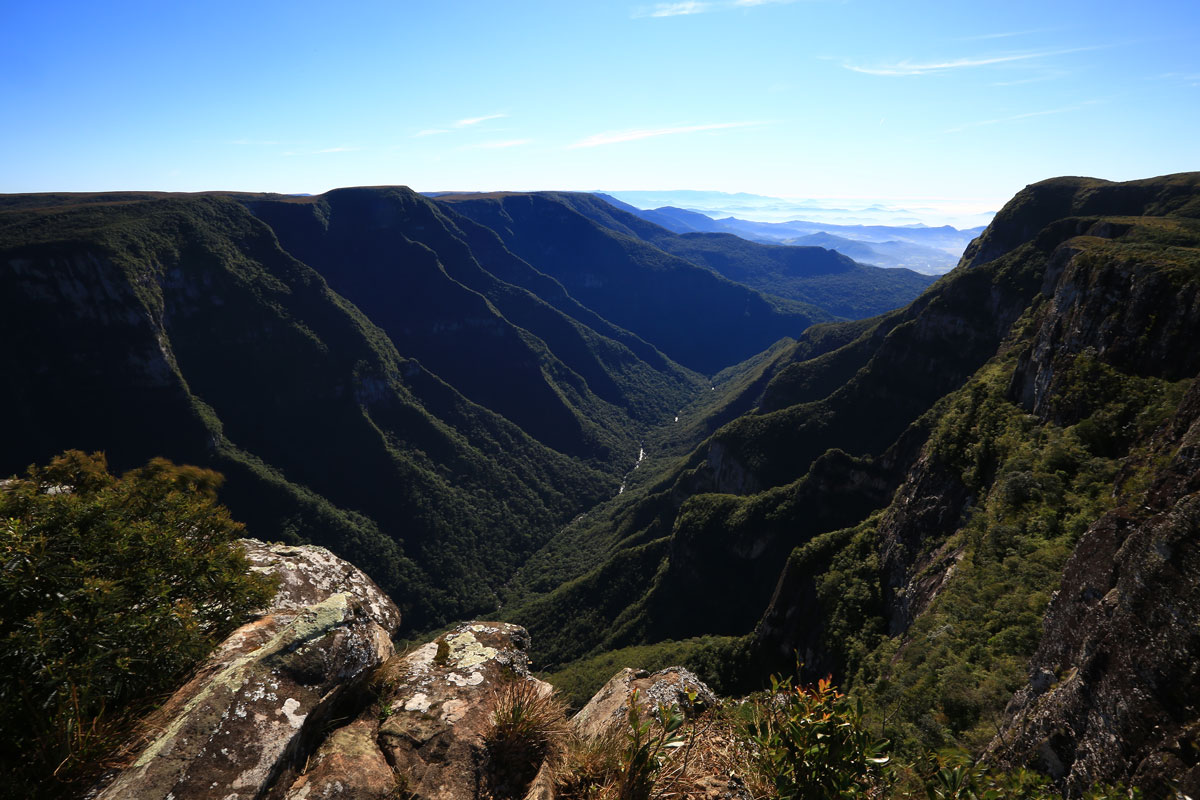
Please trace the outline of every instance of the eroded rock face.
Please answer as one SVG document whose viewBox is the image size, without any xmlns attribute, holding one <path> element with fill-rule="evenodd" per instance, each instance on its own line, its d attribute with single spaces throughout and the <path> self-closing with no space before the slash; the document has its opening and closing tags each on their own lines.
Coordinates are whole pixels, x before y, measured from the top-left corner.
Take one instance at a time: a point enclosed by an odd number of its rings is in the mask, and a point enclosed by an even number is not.
<svg viewBox="0 0 1200 800">
<path fill-rule="evenodd" d="M 660 706 L 676 709 L 687 715 L 716 705 L 716 698 L 709 688 L 691 672 L 682 667 L 670 667 L 652 674 L 642 670 L 624 669 L 607 682 L 570 721 L 579 736 L 596 737 L 627 729 L 629 709 L 634 700 L 633 693 L 637 692 L 636 700 L 641 718 L 648 720 Z"/>
<path fill-rule="evenodd" d="M 889 635 L 902 634 L 928 606 L 949 578 L 962 553 L 946 549 L 944 544 L 962 523 L 965 509 L 971 501 L 970 494 L 958 476 L 931 453 L 923 453 L 896 494 L 879 525 L 882 574 Z M 925 554 L 926 543 L 931 541 L 944 543 Z"/>
<path fill-rule="evenodd" d="M 506 623 L 476 622 L 459 626 L 413 652 L 392 658 L 372 679 L 380 689 L 379 701 L 349 726 L 330 736 L 310 761 L 309 769 L 295 780 L 286 794 L 287 800 L 345 797 L 367 800 L 385 799 L 402 790 L 409 797 L 445 800 L 482 797 L 489 794 L 490 766 L 486 738 L 491 724 L 494 696 L 499 687 L 511 681 L 530 681 L 548 694 L 552 688 L 528 673 L 528 635 L 524 628 Z"/>
<path fill-rule="evenodd" d="M 1194 376 L 1200 368 L 1200 351 L 1192 345 L 1192 333 L 1200 328 L 1200 294 L 1194 282 L 1182 282 L 1165 270 L 1158 270 L 1136 260 L 1094 257 L 1085 250 L 1064 246 L 1047 272 L 1045 292 L 1051 299 L 1036 317 L 1037 328 L 1013 375 L 1010 391 L 1012 398 L 1039 417 L 1067 425 L 1075 421 L 1072 407 L 1062 405 L 1059 383 L 1066 366 L 1085 350 L 1126 374 L 1159 376 L 1173 381 Z M 1112 223 L 1105 221 L 1093 224 L 1083 232 L 1093 238 L 1108 238 L 1121 232 Z"/>
<path fill-rule="evenodd" d="M 261 797 L 290 760 L 299 756 L 305 745 L 324 724 L 339 698 L 393 653 L 390 636 L 399 620 L 399 610 L 364 575 L 320 548 L 287 548 L 248 542 L 255 564 L 280 576 L 281 588 L 275 604 L 260 618 L 236 630 L 154 717 L 158 732 L 128 767 L 97 795 L 105 800 L 177 800 L 217 798 L 236 800 Z M 357 586 L 377 592 L 364 591 L 364 598 L 337 589 Z"/>
</svg>

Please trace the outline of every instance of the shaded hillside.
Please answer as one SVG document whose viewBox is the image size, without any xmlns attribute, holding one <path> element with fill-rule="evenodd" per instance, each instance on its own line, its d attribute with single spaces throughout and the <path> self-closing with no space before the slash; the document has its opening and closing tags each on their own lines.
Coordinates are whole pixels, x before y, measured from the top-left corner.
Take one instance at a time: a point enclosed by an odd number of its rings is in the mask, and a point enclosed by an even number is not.
<svg viewBox="0 0 1200 800">
<path fill-rule="evenodd" d="M 878 711 L 877 723 L 900 748 L 960 746 L 1047 771 L 1075 793 L 1096 781 L 1133 781 L 1158 791 L 1167 776 L 1194 790 L 1197 661 L 1194 496 L 1194 381 L 1200 361 L 1191 345 L 1200 329 L 1200 173 L 1119 184 L 1060 178 L 1029 187 L 1010 202 L 959 267 L 910 307 L 883 317 L 854 341 L 781 367 L 777 356 L 758 409 L 722 427 L 677 470 L 616 514 L 621 543 L 604 563 L 513 614 L 551 640 L 543 657 L 558 663 L 616 647 L 710 634 L 755 634 L 744 657 L 724 645 L 698 644 L 685 651 L 711 667 L 716 645 L 726 657 L 751 658 L 739 672 L 788 667 L 797 653 L 812 676 L 832 671 Z M 610 631 L 601 643 L 580 637 L 585 627 Z"/>
<path fill-rule="evenodd" d="M 8 387 L 0 401 L 6 428 L 0 472 L 11 473 L 69 447 L 106 451 L 114 467 L 127 468 L 156 455 L 213 467 L 229 477 L 224 499 L 260 535 L 317 541 L 367 565 L 419 626 L 494 606 L 494 589 L 558 524 L 616 488 L 616 478 L 537 443 L 508 421 L 472 403 L 417 362 L 400 356 L 386 335 L 311 269 L 282 250 L 271 230 L 234 201 L 213 197 L 188 197 L 9 211 L 0 218 L 0 334 L 8 344 L 0 355 Z"/>
<path fill-rule="evenodd" d="M 559 281 L 572 297 L 615 324 L 640 336 L 680 364 L 710 375 L 750 357 L 784 336 L 797 336 L 812 323 L 830 320 L 833 315 L 815 307 L 764 295 L 660 249 L 639 238 L 613 230 L 580 213 L 565 199 L 575 196 L 552 193 L 469 195 L 439 196 L 436 201 L 497 232 L 510 250 L 539 270 Z"/>
<path fill-rule="evenodd" d="M 414 358 L 471 399 L 514 422 L 539 441 L 559 451 L 623 468 L 637 456 L 637 439 L 648 425 L 659 424 L 699 386 L 699 378 L 669 362 L 650 346 L 572 302 L 555 282 L 511 254 L 494 234 L 402 187 L 336 190 L 304 202 L 246 198 L 247 206 L 273 228 L 285 250 L 318 270 L 332 286 L 385 331 L 399 351 Z"/>
</svg>

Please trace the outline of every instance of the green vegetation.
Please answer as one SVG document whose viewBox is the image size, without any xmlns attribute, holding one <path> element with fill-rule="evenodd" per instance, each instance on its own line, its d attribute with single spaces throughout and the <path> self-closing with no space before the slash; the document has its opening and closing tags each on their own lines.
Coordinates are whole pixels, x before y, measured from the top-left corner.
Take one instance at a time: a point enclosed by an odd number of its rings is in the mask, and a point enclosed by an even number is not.
<svg viewBox="0 0 1200 800">
<path fill-rule="evenodd" d="M 249 573 L 249 565 L 236 542 L 243 529 L 215 499 L 219 474 L 158 459 L 118 477 L 109 473 L 104 455 L 70 451 L 0 487 L 0 704 L 0 777 L 7 791 L 25 796 L 60 797 L 69 786 L 89 777 L 131 733 L 134 722 L 167 692 L 252 610 L 266 606 L 275 591 L 269 580 Z"/>
<path fill-rule="evenodd" d="M 902 637 L 885 637 L 875 540 L 879 517 L 813 541 L 793 554 L 793 568 L 825 564 L 817 579 L 817 593 L 828 620 L 823 639 L 887 736 L 902 749 L 953 747 L 977 753 L 995 734 L 1005 703 L 1026 680 L 1025 668 L 1040 638 L 1042 614 L 1073 546 L 1092 521 L 1121 502 L 1137 502 L 1138 470 L 1119 471 L 1123 463 L 1145 460 L 1132 450 L 1177 407 L 1185 385 L 1121 374 L 1085 351 L 1063 366 L 1053 404 L 1066 427 L 1030 415 L 1006 397 L 1016 353 L 999 357 L 931 413 L 936 420 L 926 451 L 952 471 L 978 501 L 966 513 L 964 526 L 946 541 L 925 541 L 925 561 L 931 574 L 951 569 L 954 576 Z"/>
<path fill-rule="evenodd" d="M 1063 796 L 1044 775 L 1022 769 L 1007 771 L 979 763 L 964 755 L 919 748 L 908 760 L 891 754 L 890 743 L 874 734 L 861 701 L 839 692 L 828 678 L 808 687 L 772 678 L 771 689 L 751 696 L 743 706 L 725 710 L 726 717 L 734 721 L 741 735 L 748 738 L 754 758 L 747 764 L 746 783 L 759 796 L 789 800 L 866 797 L 905 800 L 1058 800 Z M 1112 800 L 1141 797 L 1139 790 L 1097 785 L 1082 795 L 1087 800 Z"/>
<path fill-rule="evenodd" d="M 321 543 L 366 568 L 400 605 L 408 625 L 419 629 L 496 608 L 498 590 L 519 564 L 579 510 L 616 491 L 616 476 L 538 443 L 510 421 L 473 403 L 420 364 L 401 356 L 388 336 L 330 288 L 316 272 L 281 250 L 273 232 L 238 203 L 218 197 L 192 197 L 9 211 L 0 225 L 0 251 L 30 268 L 0 274 L 0 334 L 11 346 L 0 349 L 0 368 L 15 379 L 0 400 L 0 415 L 13 421 L 0 470 L 13 470 L 72 446 L 104 450 L 117 468 L 129 468 L 159 454 L 221 470 L 229 478 L 221 498 L 260 537 Z"/>
<path fill-rule="evenodd" d="M 794 686 L 788 681 L 773 680 L 767 697 L 752 703 L 752 719 L 747 728 L 757 754 L 755 768 L 772 788 L 775 796 L 800 800 L 819 800 L 867 795 L 866 788 L 879 782 L 881 770 L 891 759 L 884 754 L 886 742 L 876 740 L 863 725 L 861 701 L 857 705 L 835 689 L 829 679 L 821 679 L 815 687 Z"/>
<path fill-rule="evenodd" d="M 633 223 L 644 224 L 641 220 L 611 207 L 591 195 L 536 193 L 520 194 L 440 196 L 437 202 L 499 233 L 508 249 L 544 274 L 558 280 L 570 295 L 616 326 L 637 335 L 677 363 L 703 374 L 712 374 L 751 357 L 785 336 L 797 337 L 813 323 L 830 321 L 835 317 L 817 306 L 763 294 L 664 250 L 639 237 L 594 219 L 594 203 L 613 215 L 623 215 Z"/>
</svg>

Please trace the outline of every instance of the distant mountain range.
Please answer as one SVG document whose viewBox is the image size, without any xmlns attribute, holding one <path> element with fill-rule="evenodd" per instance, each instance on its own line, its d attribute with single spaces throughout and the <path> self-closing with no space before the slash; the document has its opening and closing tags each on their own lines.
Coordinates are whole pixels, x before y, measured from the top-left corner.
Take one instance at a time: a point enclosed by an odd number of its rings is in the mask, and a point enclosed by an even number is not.
<svg viewBox="0 0 1200 800">
<path fill-rule="evenodd" d="M 942 274 L 954 267 L 968 244 L 984 230 L 982 226 L 959 230 L 951 226 L 930 227 L 922 225 L 842 224 L 805 219 L 792 219 L 785 221 L 760 221 L 729 216 L 713 218 L 719 211 L 705 213 L 689 208 L 669 206 L 642 208 L 620 199 L 632 195 L 645 195 L 642 202 L 661 196 L 680 195 L 688 200 L 689 192 L 654 193 L 622 192 L 618 196 L 599 193 L 601 198 L 623 210 L 677 233 L 731 233 L 746 239 L 769 244 L 822 247 L 839 252 L 860 263 L 892 268 L 901 267 L 932 275 Z M 797 215 L 816 211 L 798 206 L 791 212 Z M 761 213 L 757 206 L 747 205 L 747 213 Z M 754 195 L 732 195 L 724 197 L 758 198 Z M 719 193 L 694 193 L 704 197 Z"/>
<path fill-rule="evenodd" d="M 781 198 L 754 194 L 688 190 L 655 190 L 651 191 L 609 191 L 605 193 L 623 202 L 645 209 L 672 207 L 698 212 L 715 219 L 728 217 L 769 222 L 780 222 L 801 219 L 827 224 L 854 225 L 913 226 L 917 227 L 949 225 L 964 228 L 986 225 L 996 213 L 977 204 L 972 208 L 957 202 L 950 203 L 927 199 L 895 200 L 852 198 L 818 199 Z"/>
</svg>

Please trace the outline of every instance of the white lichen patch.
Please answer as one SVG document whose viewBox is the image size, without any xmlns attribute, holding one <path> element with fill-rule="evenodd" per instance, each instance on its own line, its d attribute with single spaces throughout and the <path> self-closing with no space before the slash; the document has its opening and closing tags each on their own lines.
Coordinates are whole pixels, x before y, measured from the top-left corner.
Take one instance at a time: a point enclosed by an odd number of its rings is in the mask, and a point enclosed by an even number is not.
<svg viewBox="0 0 1200 800">
<path fill-rule="evenodd" d="M 476 686 L 482 683 L 484 679 L 483 673 L 476 671 L 465 677 L 456 672 L 449 673 L 446 677 L 447 682 L 452 685 L 459 686 Z"/>
<path fill-rule="evenodd" d="M 404 711 L 423 713 L 428 711 L 431 705 L 429 697 L 424 693 L 418 692 L 411 697 L 404 705 Z"/>
<path fill-rule="evenodd" d="M 447 635 L 444 640 L 449 647 L 448 661 L 459 669 L 468 670 L 494 658 L 499 651 L 495 648 L 486 646 L 479 642 L 469 628 L 464 631 Z"/>
<path fill-rule="evenodd" d="M 288 698 L 278 712 L 286 718 L 293 728 L 300 728 L 303 724 L 307 716 L 307 713 L 295 714 L 296 710 L 301 707 L 300 702 L 293 698 Z"/>
</svg>

